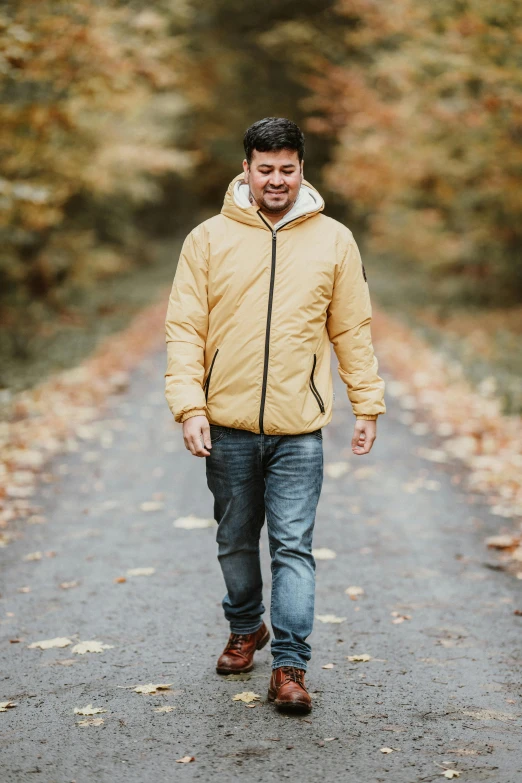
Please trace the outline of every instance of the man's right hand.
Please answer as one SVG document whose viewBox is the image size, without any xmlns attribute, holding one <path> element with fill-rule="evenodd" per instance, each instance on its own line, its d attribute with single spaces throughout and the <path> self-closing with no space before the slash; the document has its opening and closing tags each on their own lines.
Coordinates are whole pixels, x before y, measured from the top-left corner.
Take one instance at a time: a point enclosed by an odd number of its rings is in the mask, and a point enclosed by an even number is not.
<svg viewBox="0 0 522 783">
<path fill-rule="evenodd" d="M 212 448 L 209 423 L 205 415 L 198 415 L 186 419 L 183 423 L 183 435 L 185 446 L 194 456 L 205 457 L 210 455 L 210 449 Z"/>
</svg>

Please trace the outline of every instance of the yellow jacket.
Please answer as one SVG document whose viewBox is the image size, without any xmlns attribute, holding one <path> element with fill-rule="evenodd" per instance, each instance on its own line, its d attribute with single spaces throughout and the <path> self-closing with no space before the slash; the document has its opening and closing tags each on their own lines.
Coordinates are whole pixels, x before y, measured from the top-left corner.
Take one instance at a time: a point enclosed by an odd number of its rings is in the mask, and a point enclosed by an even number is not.
<svg viewBox="0 0 522 783">
<path fill-rule="evenodd" d="M 322 214 L 325 202 L 316 189 L 303 178 L 299 196 L 291 210 L 274 227 L 248 198 L 249 190 L 240 173 L 228 186 L 221 213 L 197 225 L 184 240 L 173 283 L 165 322 L 167 347 L 166 398 L 177 423 L 195 415 L 205 415 L 211 423 L 267 434 L 295 434 L 313 431 L 328 424 L 332 418 L 333 400 L 330 341 L 339 361 L 338 370 L 357 418 L 374 419 L 385 411 L 384 382 L 377 373 L 378 363 L 373 350 L 370 327 L 372 313 L 369 290 L 359 250 L 350 230 L 339 222 Z"/>
</svg>

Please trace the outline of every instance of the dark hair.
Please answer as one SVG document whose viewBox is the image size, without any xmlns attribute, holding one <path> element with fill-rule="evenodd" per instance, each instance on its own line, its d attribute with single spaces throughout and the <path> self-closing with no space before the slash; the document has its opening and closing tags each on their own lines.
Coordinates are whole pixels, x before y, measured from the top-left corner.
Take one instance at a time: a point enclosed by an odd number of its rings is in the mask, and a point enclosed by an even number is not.
<svg viewBox="0 0 522 783">
<path fill-rule="evenodd" d="M 298 126 L 293 122 L 285 118 L 267 117 L 256 122 L 247 129 L 244 135 L 243 142 L 247 162 L 250 166 L 254 149 L 261 152 L 285 149 L 294 150 L 298 153 L 299 162 L 303 161 L 305 148 L 304 135 Z"/>
</svg>

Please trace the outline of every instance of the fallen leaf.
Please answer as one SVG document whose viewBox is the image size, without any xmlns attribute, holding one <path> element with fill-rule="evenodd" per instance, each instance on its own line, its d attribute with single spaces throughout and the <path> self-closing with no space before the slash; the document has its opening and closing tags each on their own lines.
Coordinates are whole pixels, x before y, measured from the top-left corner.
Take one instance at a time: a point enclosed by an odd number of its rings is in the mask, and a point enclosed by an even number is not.
<svg viewBox="0 0 522 783">
<path fill-rule="evenodd" d="M 74 714 L 85 715 L 89 716 L 94 715 L 100 713 L 106 713 L 107 711 L 106 709 L 95 707 L 91 704 L 89 704 L 85 707 L 81 708 L 74 708 Z"/>
<path fill-rule="evenodd" d="M 66 637 L 58 637 L 51 639 L 47 640 L 43 640 L 31 643 L 27 648 L 40 648 L 42 649 L 59 648 L 65 647 L 73 643 L 71 640 Z"/>
<path fill-rule="evenodd" d="M 322 666 L 323 669 L 332 669 L 334 668 L 334 664 L 333 663 L 329 663 Z"/>
<path fill-rule="evenodd" d="M 181 758 L 176 760 L 176 763 L 187 763 L 192 762 L 196 760 L 194 756 L 185 756 Z"/>
<path fill-rule="evenodd" d="M 325 615 L 316 615 L 317 619 L 324 623 L 340 623 L 347 619 L 344 617 L 339 617 L 335 615 L 331 614 L 327 614 Z"/>
<path fill-rule="evenodd" d="M 23 587 L 18 588 L 18 592 L 24 593 L 28 593 L 31 592 L 31 587 L 27 586 L 23 586 Z"/>
<path fill-rule="evenodd" d="M 317 549 L 312 549 L 312 554 L 315 559 L 322 560 L 332 559 L 336 558 L 336 552 L 328 548 L 319 548 Z"/>
<path fill-rule="evenodd" d="M 90 652 L 93 653 L 99 653 L 104 651 L 102 650 L 113 648 L 113 645 L 106 644 L 96 641 L 85 641 L 77 644 L 73 647 L 71 651 L 72 653 L 83 654 Z"/>
<path fill-rule="evenodd" d="M 71 581 L 69 582 L 64 582 L 60 583 L 59 587 L 62 589 L 70 589 L 75 587 L 79 585 L 79 581 Z"/>
<path fill-rule="evenodd" d="M 324 738 L 324 740 L 322 741 L 327 742 L 333 741 L 339 738 L 337 737 L 331 737 L 329 738 Z"/>
<path fill-rule="evenodd" d="M 329 478 L 339 478 L 350 470 L 350 464 L 345 461 L 342 461 L 325 464 L 324 471 Z"/>
<path fill-rule="evenodd" d="M 113 580 L 116 583 L 124 583 L 128 580 L 124 577 L 118 577 Z"/>
<path fill-rule="evenodd" d="M 99 726 L 103 724 L 105 719 L 101 718 L 87 718 L 87 719 L 76 722 L 78 726 Z"/>
<path fill-rule="evenodd" d="M 359 654 L 361 655 L 356 655 L 346 656 L 349 661 L 354 662 L 366 662 L 370 660 L 371 660 L 371 656 L 367 654 Z"/>
<path fill-rule="evenodd" d="M 395 749 L 387 747 L 384 747 L 379 750 L 383 753 L 387 753 L 386 754 L 394 752 Z"/>
<path fill-rule="evenodd" d="M 455 770 L 447 769 L 442 775 L 448 779 L 452 779 L 460 776 L 460 772 Z"/>
<path fill-rule="evenodd" d="M 28 554 L 23 557 L 23 561 L 37 561 L 41 560 L 43 555 L 41 551 L 37 551 Z"/>
<path fill-rule="evenodd" d="M 502 535 L 492 536 L 485 539 L 486 546 L 493 548 L 504 549 L 514 547 L 519 545 L 520 541 L 520 537 L 508 534 Z"/>
<path fill-rule="evenodd" d="M 250 691 L 246 691 L 237 694 L 231 698 L 235 701 L 241 701 L 247 703 L 261 699 L 260 695 Z"/>
<path fill-rule="evenodd" d="M 153 708 L 153 711 L 160 713 L 168 713 L 174 710 L 175 708 L 174 706 L 170 706 L 166 705 L 168 706 L 164 706 Z"/>
<path fill-rule="evenodd" d="M 140 510 L 147 512 L 150 512 L 162 510 L 164 507 L 164 503 L 157 501 L 147 501 L 140 504 Z"/>
<path fill-rule="evenodd" d="M 181 517 L 172 522 L 174 527 L 184 529 L 199 529 L 213 527 L 217 524 L 215 519 L 205 518 L 199 518 L 192 515 Z"/>
<path fill-rule="evenodd" d="M 18 704 L 12 701 L 6 701 L 4 702 L 0 702 L 0 712 L 7 712 L 9 708 L 14 708 Z"/>
<path fill-rule="evenodd" d="M 142 567 L 140 568 L 134 568 L 126 570 L 127 576 L 146 576 L 151 575 L 155 573 L 156 569 L 152 567 Z"/>
<path fill-rule="evenodd" d="M 357 597 L 364 594 L 364 590 L 362 587 L 354 586 L 349 586 L 345 591 L 345 593 L 349 595 L 352 600 L 357 600 Z"/>
<path fill-rule="evenodd" d="M 148 683 L 150 684 L 136 686 L 134 689 L 135 692 L 140 693 L 147 694 L 151 694 L 155 693 L 159 690 L 165 690 L 169 689 L 172 683 L 168 684 L 156 684 Z"/>
</svg>

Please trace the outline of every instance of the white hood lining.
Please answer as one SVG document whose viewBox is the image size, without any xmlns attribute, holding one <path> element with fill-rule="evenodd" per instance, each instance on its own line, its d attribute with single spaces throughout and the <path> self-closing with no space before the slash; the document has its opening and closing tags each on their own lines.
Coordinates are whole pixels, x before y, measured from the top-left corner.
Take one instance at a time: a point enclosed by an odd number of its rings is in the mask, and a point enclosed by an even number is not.
<svg viewBox="0 0 522 783">
<path fill-rule="evenodd" d="M 282 219 L 273 226 L 274 230 L 279 228 L 296 218 L 309 213 L 315 211 L 324 205 L 324 201 L 318 192 L 303 184 L 300 188 L 298 196 L 293 206 L 289 212 L 284 215 Z M 239 180 L 235 184 L 233 193 L 235 202 L 237 206 L 243 209 L 247 209 L 253 206 L 249 200 L 250 188 L 248 184 Z"/>
</svg>

